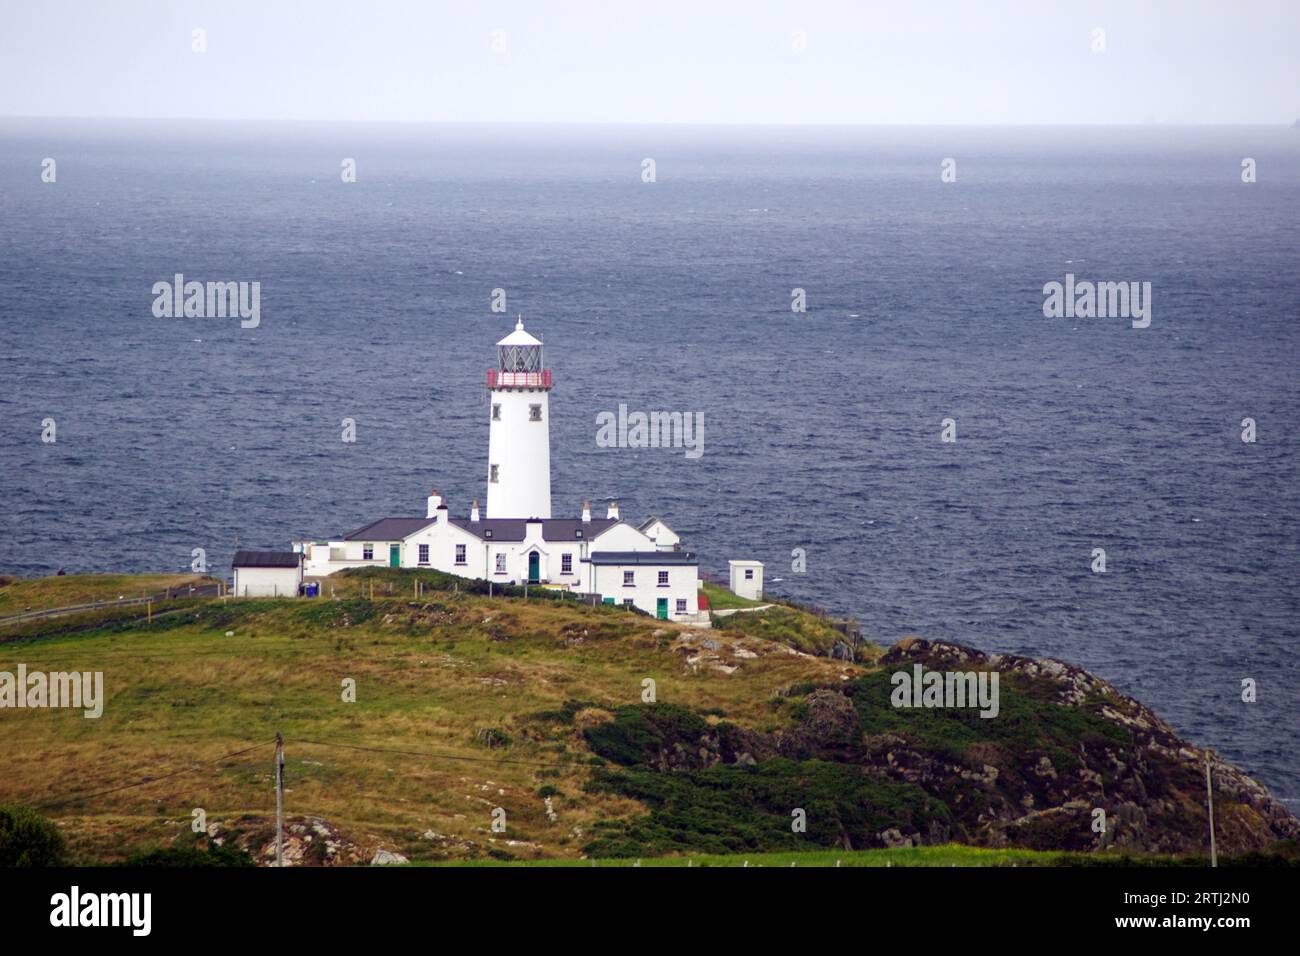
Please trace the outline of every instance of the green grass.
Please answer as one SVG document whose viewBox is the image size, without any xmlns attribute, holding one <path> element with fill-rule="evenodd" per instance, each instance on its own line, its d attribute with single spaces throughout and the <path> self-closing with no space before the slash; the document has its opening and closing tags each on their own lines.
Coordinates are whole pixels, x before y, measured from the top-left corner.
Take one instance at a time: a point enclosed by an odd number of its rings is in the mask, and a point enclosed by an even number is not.
<svg viewBox="0 0 1300 956">
<path fill-rule="evenodd" d="M 347 599 L 182 600 L 156 612 L 151 624 L 113 608 L 5 629 L 0 638 L 0 669 L 103 671 L 106 702 L 98 721 L 69 710 L 21 710 L 4 715 L 5 771 L 0 776 L 0 803 L 28 805 L 59 824 L 72 863 L 114 862 L 188 838 L 191 809 L 205 808 L 210 822 L 260 835 L 274 813 L 270 742 L 278 730 L 286 739 L 288 820 L 320 817 L 367 861 L 379 846 L 421 863 L 496 860 L 591 866 L 583 855 L 645 860 L 645 865 L 845 865 L 1054 865 L 1163 859 L 944 846 L 850 852 L 833 847 L 876 845 L 887 828 L 931 834 L 925 823 L 954 820 L 976 791 L 953 777 L 952 793 L 867 773 L 855 762 L 858 739 L 780 757 L 759 751 L 755 767 L 736 762 L 759 738 L 794 729 L 813 687 L 844 689 L 854 703 L 853 735 L 895 733 L 913 739 L 927 753 L 975 754 L 983 762 L 1033 749 L 1068 771 L 1075 743 L 1092 739 L 1120 747 L 1115 728 L 1084 708 L 1057 707 L 1036 683 L 1005 682 L 1000 721 L 889 708 L 888 676 L 868 665 L 790 653 L 755 636 L 791 644 L 836 634 L 824 620 L 789 607 L 736 616 L 744 625 L 716 629 L 709 638 L 735 669 L 687 665 L 700 639 L 688 629 L 609 607 L 546 598 L 480 597 L 430 577 L 425 597 L 413 600 L 410 575 L 379 573 L 373 602 L 365 575 L 336 577 Z M 791 833 L 791 808 L 806 810 L 807 832 Z M 507 831 L 496 834 L 491 813 L 499 807 L 507 812 Z M 645 679 L 656 682 L 658 704 L 641 702 Z M 356 680 L 357 701 L 341 700 L 342 679 Z M 931 839 L 967 838 L 956 823 Z M 260 749 L 227 761 L 217 759 L 254 744 Z M 1047 848 L 1066 844 L 1046 837 L 1029 845 Z"/>
<path fill-rule="evenodd" d="M 700 589 L 706 594 L 712 610 L 721 610 L 757 607 L 769 602 L 751 600 L 738 596 L 725 587 L 701 581 Z"/>
<path fill-rule="evenodd" d="M 627 820 L 647 812 L 638 802 L 615 793 L 587 793 L 593 758 L 575 727 L 538 722 L 536 714 L 562 711 L 570 700 L 612 709 L 640 701 L 644 679 L 655 679 L 660 698 L 697 710 L 718 708 L 748 727 L 771 721 L 771 691 L 796 682 L 838 680 L 843 664 L 776 653 L 748 661 L 733 674 L 686 670 L 671 645 L 680 628 L 621 610 L 542 598 L 494 598 L 438 590 L 413 601 L 409 581 L 398 578 L 394 598 L 186 600 L 145 622 L 127 608 L 71 615 L 0 631 L 0 669 L 103 671 L 105 711 L 96 721 L 69 710 L 7 712 L 4 721 L 6 772 L 0 775 L 0 802 L 31 806 L 60 824 L 73 863 L 112 862 L 187 834 L 191 809 L 203 806 L 212 822 L 273 815 L 270 740 L 281 730 L 287 743 L 289 819 L 319 815 L 360 848 L 383 846 L 415 859 L 465 859 L 503 853 L 505 840 L 526 841 L 530 848 L 510 847 L 510 856 L 579 856 L 596 820 Z M 509 830 L 499 841 L 490 828 L 495 805 L 509 812 Z M 76 799 L 181 770 L 179 775 L 89 799 Z M 341 701 L 343 678 L 357 681 L 357 703 Z M 262 748 L 224 763 L 211 761 L 253 744 Z M 547 816 L 543 786 L 558 818 Z"/>
<path fill-rule="evenodd" d="M 775 605 L 765 610 L 749 613 L 738 613 L 724 617 L 714 617 L 715 629 L 720 633 L 732 636 L 747 635 L 785 644 L 807 654 L 827 655 L 836 642 L 844 641 L 845 637 L 828 620 L 791 607 Z M 880 649 L 870 644 L 862 644 L 859 649 L 860 658 L 867 661 L 879 655 Z"/>
<path fill-rule="evenodd" d="M 428 865 L 579 867 L 742 867 L 747 866 L 786 867 L 987 867 L 1097 865 L 1096 858 L 1090 855 L 1017 849 L 985 849 L 953 844 L 926 847 L 848 851 L 824 849 L 767 853 L 712 854 L 686 854 L 658 857 L 577 860 L 571 859 L 550 859 L 526 861 L 485 860 L 451 864 L 433 863 Z M 1183 861 L 1170 857 L 1128 857 L 1117 854 L 1109 861 L 1116 865 L 1158 865 Z M 1193 861 L 1203 866 L 1204 861 Z"/>
<path fill-rule="evenodd" d="M 215 584 L 216 580 L 197 574 L 158 574 L 140 575 L 69 575 L 30 579 L 0 577 L 0 617 L 30 611 L 116 600 L 120 597 L 129 599 L 195 584 Z"/>
</svg>

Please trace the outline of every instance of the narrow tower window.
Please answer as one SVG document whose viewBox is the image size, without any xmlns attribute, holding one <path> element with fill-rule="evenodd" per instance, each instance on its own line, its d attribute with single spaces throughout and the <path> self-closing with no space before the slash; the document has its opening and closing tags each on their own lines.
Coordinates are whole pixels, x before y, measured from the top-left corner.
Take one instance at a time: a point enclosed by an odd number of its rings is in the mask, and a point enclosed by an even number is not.
<svg viewBox="0 0 1300 956">
<path fill-rule="evenodd" d="M 530 416 L 530 421 L 542 421 L 542 408 L 540 404 L 531 404 L 529 407 L 530 411 L 529 418 Z"/>
<path fill-rule="evenodd" d="M 498 483 L 499 479 L 499 466 L 496 464 L 490 464 L 490 475 L 489 479 L 491 483 Z"/>
<path fill-rule="evenodd" d="M 493 403 L 491 415 L 492 420 L 500 421 L 501 417 L 501 407 L 500 403 Z"/>
</svg>

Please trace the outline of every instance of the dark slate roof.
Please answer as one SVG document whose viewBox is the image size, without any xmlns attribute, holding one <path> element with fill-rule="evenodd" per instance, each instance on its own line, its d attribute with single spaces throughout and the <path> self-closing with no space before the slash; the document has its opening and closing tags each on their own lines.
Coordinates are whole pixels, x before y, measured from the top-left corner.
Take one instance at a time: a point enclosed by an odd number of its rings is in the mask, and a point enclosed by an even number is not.
<svg viewBox="0 0 1300 956">
<path fill-rule="evenodd" d="M 293 568 L 299 566 L 302 556 L 299 552 L 287 551 L 260 551 L 240 550 L 236 552 L 231 567 L 257 568 Z"/>
<path fill-rule="evenodd" d="M 638 526 L 638 530 L 644 532 L 646 528 L 658 521 L 663 521 L 658 517 L 652 515 Z M 666 527 L 668 522 L 663 522 Z"/>
<path fill-rule="evenodd" d="M 387 517 L 355 530 L 343 536 L 344 540 L 399 541 L 435 522 L 437 518 Z"/>
<path fill-rule="evenodd" d="M 631 565 L 672 566 L 699 565 L 696 553 L 684 551 L 644 551 L 634 552 L 598 551 L 592 553 L 587 560 L 594 565 Z"/>
<path fill-rule="evenodd" d="M 486 531 L 491 530 L 491 540 L 504 541 L 521 541 L 525 540 L 528 519 L 512 518 L 482 519 L 474 523 L 467 518 L 449 517 L 449 522 L 481 539 L 487 539 Z M 587 523 L 578 518 L 561 518 L 557 519 L 541 519 L 543 540 L 556 543 L 577 539 L 576 530 L 583 530 L 583 539 L 591 539 L 620 522 L 616 519 L 593 519 Z"/>
</svg>

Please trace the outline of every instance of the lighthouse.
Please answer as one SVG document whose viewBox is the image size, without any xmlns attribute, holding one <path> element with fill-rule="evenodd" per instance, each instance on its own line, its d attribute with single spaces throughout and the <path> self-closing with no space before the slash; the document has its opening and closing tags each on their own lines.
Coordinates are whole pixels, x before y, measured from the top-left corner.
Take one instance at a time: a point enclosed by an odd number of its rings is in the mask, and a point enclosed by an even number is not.
<svg viewBox="0 0 1300 956">
<path fill-rule="evenodd" d="M 603 518 L 593 513 L 588 500 L 569 516 L 553 517 L 550 490 L 549 393 L 553 383 L 540 339 L 526 331 L 521 316 L 512 332 L 497 343 L 497 362 L 486 372 L 489 428 L 488 479 L 485 510 L 475 498 L 464 517 L 455 514 L 437 491 L 431 492 L 418 515 L 385 517 L 328 540 L 296 541 L 290 558 L 302 560 L 299 576 L 319 577 L 358 567 L 424 568 L 500 586 L 529 585 L 590 598 L 593 603 L 634 607 L 660 620 L 710 627 L 709 611 L 700 607 L 697 555 L 681 547 L 680 539 L 660 517 L 651 518 L 637 527 L 625 520 L 614 501 Z"/>
<path fill-rule="evenodd" d="M 549 392 L 552 386 L 552 372 L 545 367 L 542 342 L 526 331 L 520 315 L 514 331 L 497 343 L 497 367 L 487 371 L 490 421 L 486 518 L 551 518 L 549 424 Z"/>
</svg>

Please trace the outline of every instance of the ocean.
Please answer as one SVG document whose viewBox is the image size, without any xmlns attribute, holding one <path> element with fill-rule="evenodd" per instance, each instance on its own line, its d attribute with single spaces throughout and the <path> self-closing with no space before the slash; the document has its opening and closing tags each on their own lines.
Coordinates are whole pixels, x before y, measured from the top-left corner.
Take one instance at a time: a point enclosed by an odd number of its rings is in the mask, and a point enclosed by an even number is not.
<svg viewBox="0 0 1300 956">
<path fill-rule="evenodd" d="M 764 560 L 768 590 L 854 618 L 882 646 L 911 634 L 1080 664 L 1151 706 L 1194 744 L 1214 747 L 1300 811 L 1300 612 L 1296 421 L 1300 419 L 1300 128 L 845 128 L 252 125 L 5 119 L 0 127 L 0 573 L 188 570 L 195 547 L 223 574 L 236 547 L 285 548 L 294 537 L 331 537 L 387 515 L 420 515 L 432 487 L 460 514 L 486 493 L 487 418 L 484 373 L 518 312 L 544 340 L 556 383 L 551 398 L 552 494 L 557 517 L 616 498 L 626 519 L 661 515 L 716 574 L 734 557 Z M 244 329 L 237 318 L 155 318 L 152 287 L 180 273 L 190 280 L 260 282 L 260 325 Z M 1045 318 L 1043 286 L 1075 281 L 1151 283 L 1149 328 L 1122 318 Z M 598 447 L 596 417 L 627 410 L 703 413 L 703 451 Z M 506 314 L 491 311 L 493 289 L 505 289 Z M 356 443 L 341 442 L 344 418 L 356 421 Z M 1242 159 L 1255 159 L 1256 182 L 1242 182 Z M 355 159 L 357 182 L 342 182 L 343 160 Z M 794 289 L 804 289 L 807 312 L 791 311 Z M 1244 679 L 1255 681 L 1257 702 L 1242 702 Z M 44 159 L 55 160 L 55 183 L 41 181 Z M 1241 441 L 1249 417 L 1258 440 Z"/>
</svg>

